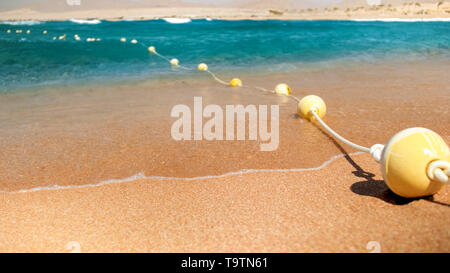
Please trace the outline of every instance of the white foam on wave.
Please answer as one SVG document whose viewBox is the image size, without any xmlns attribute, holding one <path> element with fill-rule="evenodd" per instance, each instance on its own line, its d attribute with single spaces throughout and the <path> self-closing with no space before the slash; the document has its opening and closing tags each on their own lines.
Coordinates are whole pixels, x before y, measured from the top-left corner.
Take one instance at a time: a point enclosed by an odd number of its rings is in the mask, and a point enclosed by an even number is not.
<svg viewBox="0 0 450 273">
<path fill-rule="evenodd" d="M 161 180 L 190 181 L 211 179 L 252 173 L 269 172 L 297 172 L 316 171 L 324 168 L 336 160 L 344 157 L 348 155 L 348 156 L 364 154 L 363 152 L 354 152 L 356 153 L 345 154 L 341 154 L 333 156 L 327 160 L 317 167 L 305 168 L 283 169 L 243 169 L 238 171 L 230 172 L 218 175 L 213 175 L 194 177 L 187 178 L 177 177 L 151 176 L 147 176 L 143 173 L 138 173 L 132 176 L 126 178 L 120 179 L 111 179 L 99 182 L 95 184 L 73 185 L 62 186 L 58 185 L 54 185 L 42 187 L 38 187 L 11 192 L 5 191 L 0 191 L 0 193 L 7 193 L 11 194 L 16 193 L 24 193 L 35 192 L 45 190 L 58 190 L 75 189 L 91 187 L 96 187 L 104 185 L 131 182 L 138 180 Z"/>
<path fill-rule="evenodd" d="M 23 25 L 36 25 L 42 23 L 39 21 L 28 20 L 26 21 L 0 21 L 0 24 L 13 25 L 18 25 L 16 26 Z"/>
<path fill-rule="evenodd" d="M 350 21 L 365 22 L 372 22 L 376 21 L 385 22 L 450 22 L 450 18 L 440 17 L 436 17 L 438 18 L 386 18 L 366 19 L 349 19 Z"/>
<path fill-rule="evenodd" d="M 71 22 L 79 24 L 97 24 L 101 23 L 101 21 L 96 19 L 89 20 L 75 19 L 70 19 Z"/>
<path fill-rule="evenodd" d="M 190 18 L 161 18 L 165 21 L 172 24 L 177 24 L 188 23 L 192 21 Z"/>
</svg>

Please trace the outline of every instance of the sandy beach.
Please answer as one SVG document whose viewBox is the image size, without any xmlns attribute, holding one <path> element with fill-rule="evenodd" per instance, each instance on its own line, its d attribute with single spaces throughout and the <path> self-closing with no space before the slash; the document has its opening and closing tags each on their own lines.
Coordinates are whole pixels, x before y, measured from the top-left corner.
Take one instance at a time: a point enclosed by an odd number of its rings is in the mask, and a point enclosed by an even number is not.
<svg viewBox="0 0 450 273">
<path fill-rule="evenodd" d="M 49 3 L 38 6 L 26 6 L 14 9 L 0 10 L 0 21 L 13 21 L 34 20 L 47 21 L 76 19 L 127 20 L 147 20 L 165 18 L 189 18 L 193 19 L 208 18 L 231 20 L 264 20 L 268 19 L 283 20 L 336 20 L 359 19 L 387 19 L 391 18 L 410 19 L 450 18 L 450 1 L 385 1 L 378 5 L 369 5 L 364 1 L 344 1 L 341 5 L 321 6 L 310 4 L 306 4 L 298 7 L 290 5 L 288 1 L 282 1 L 274 3 L 270 1 L 263 1 L 258 5 L 252 3 L 237 5 L 216 5 L 172 4 L 163 2 L 150 4 L 146 6 L 112 5 L 108 2 L 99 1 L 95 4 L 68 5 L 61 2 Z"/>
<path fill-rule="evenodd" d="M 315 124 L 298 118 L 295 103 L 286 98 L 244 88 L 229 89 L 202 77 L 193 79 L 158 80 L 110 85 L 87 85 L 62 92 L 57 88 L 50 88 L 38 95 L 25 91 L 0 96 L 0 125 L 2 132 L 0 162 L 0 214 L 1 218 L 0 251 L 79 252 L 194 252 L 198 251 L 253 252 L 371 252 L 369 241 L 378 244 L 381 252 L 450 252 L 449 215 L 450 192 L 447 187 L 432 197 L 411 200 L 398 197 L 387 189 L 378 166 L 371 158 L 339 144 Z M 429 128 L 441 135 L 448 144 L 450 137 L 448 108 L 450 82 L 445 72 L 448 64 L 442 61 L 375 64 L 304 71 L 296 74 L 242 75 L 245 84 L 271 87 L 280 82 L 289 82 L 296 97 L 316 93 L 327 101 L 328 111 L 325 121 L 341 134 L 362 145 L 384 143 L 400 129 L 418 126 Z M 202 96 L 205 103 L 226 104 L 280 104 L 280 146 L 276 152 L 260 152 L 258 141 L 206 141 L 176 142 L 170 136 L 170 127 L 173 121 L 169 115 L 174 95 L 178 103 L 191 104 L 194 95 Z"/>
<path fill-rule="evenodd" d="M 346 0 L 342 1 L 238 0 L 220 2 L 172 0 L 6 1 L 0 4 L 0 246 L 0 252 L 381 252 L 450 252 L 450 187 L 445 187 L 433 196 L 409 199 L 394 194 L 386 185 L 379 164 L 368 155 L 340 143 L 317 123 L 299 117 L 296 99 L 263 91 L 261 87 L 272 90 L 280 83 L 287 83 L 297 99 L 313 93 L 324 99 L 327 106 L 326 123 L 344 137 L 367 148 L 376 143 L 384 144 L 399 131 L 413 127 L 425 127 L 439 134 L 446 143 L 450 143 L 450 115 L 449 38 L 450 2 L 429 0 L 415 1 Z M 279 105 L 279 145 L 275 151 L 260 151 L 261 140 L 242 140 L 175 140 L 171 132 L 175 118 L 170 115 L 174 105 L 194 106 L 194 97 L 201 97 L 204 105 L 216 105 L 223 110 L 229 105 Z M 207 63 L 220 79 L 196 68 L 201 61 Z M 231 88 L 228 82 L 237 77 L 243 81 L 244 87 Z M 171 66 L 168 61 L 175 56 L 182 66 Z"/>
</svg>

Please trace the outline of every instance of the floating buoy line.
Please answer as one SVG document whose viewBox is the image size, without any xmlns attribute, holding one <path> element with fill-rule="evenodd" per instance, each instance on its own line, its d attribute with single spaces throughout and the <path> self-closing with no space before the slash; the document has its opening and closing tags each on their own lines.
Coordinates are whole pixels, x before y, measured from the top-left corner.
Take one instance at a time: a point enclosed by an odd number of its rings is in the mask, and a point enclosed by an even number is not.
<svg viewBox="0 0 450 273">
<path fill-rule="evenodd" d="M 209 69 L 208 65 L 204 63 L 199 63 L 196 69 L 182 65 L 178 59 L 166 57 L 158 52 L 155 46 L 149 46 L 133 38 L 129 43 L 142 45 L 149 53 L 157 56 L 166 61 L 173 67 L 191 71 L 198 71 L 208 73 L 217 83 L 239 89 L 243 87 L 289 97 L 297 102 L 297 112 L 300 117 L 311 122 L 317 121 L 327 132 L 343 143 L 359 151 L 370 154 L 373 159 L 380 164 L 382 174 L 387 186 L 397 195 L 408 198 L 413 198 L 433 195 L 450 182 L 450 149 L 443 139 L 436 133 L 428 129 L 419 127 L 402 130 L 393 136 L 385 145 L 375 144 L 370 147 L 365 147 L 354 143 L 341 136 L 327 125 L 323 120 L 327 110 L 325 102 L 319 97 L 315 95 L 309 95 L 300 99 L 291 94 L 291 89 L 286 83 L 279 83 L 273 90 L 262 87 L 245 85 L 240 78 L 234 78 L 228 82 L 221 79 Z M 54 36 L 53 40 L 66 40 L 68 35 L 64 34 L 59 36 Z M 100 38 L 89 37 L 85 42 L 101 42 Z M 75 41 L 81 41 L 80 35 L 74 34 Z M 128 38 L 121 37 L 119 42 L 126 43 Z M 23 32 L 20 28 L 14 31 L 18 35 Z M 9 29 L 5 33 L 12 34 L 13 30 Z M 43 30 L 41 34 L 46 35 L 48 30 Z M 26 30 L 25 34 L 30 34 L 31 30 Z"/>
</svg>

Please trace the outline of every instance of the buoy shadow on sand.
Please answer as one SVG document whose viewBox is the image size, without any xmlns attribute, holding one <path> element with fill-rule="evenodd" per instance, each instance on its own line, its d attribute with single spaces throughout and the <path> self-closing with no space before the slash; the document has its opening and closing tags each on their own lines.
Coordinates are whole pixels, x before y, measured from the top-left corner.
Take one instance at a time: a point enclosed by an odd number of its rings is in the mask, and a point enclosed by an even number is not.
<svg viewBox="0 0 450 273">
<path fill-rule="evenodd" d="M 354 193 L 360 195 L 374 197 L 394 205 L 405 205 L 418 200 L 425 200 L 437 204 L 445 206 L 450 207 L 450 205 L 439 201 L 435 201 L 433 196 L 430 196 L 418 198 L 405 198 L 397 195 L 389 189 L 384 180 L 374 180 L 375 174 L 366 171 L 354 161 L 343 147 L 332 137 L 325 131 L 316 124 L 312 123 L 313 125 L 337 147 L 344 156 L 347 162 L 351 164 L 356 170 L 351 172 L 356 176 L 364 179 L 364 180 L 356 182 L 350 186 L 350 190 Z"/>
</svg>

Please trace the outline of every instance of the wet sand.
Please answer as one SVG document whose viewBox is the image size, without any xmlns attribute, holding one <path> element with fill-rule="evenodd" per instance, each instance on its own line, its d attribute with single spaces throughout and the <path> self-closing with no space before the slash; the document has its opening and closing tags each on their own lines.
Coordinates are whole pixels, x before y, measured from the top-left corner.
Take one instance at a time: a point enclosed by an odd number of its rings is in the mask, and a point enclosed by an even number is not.
<svg viewBox="0 0 450 273">
<path fill-rule="evenodd" d="M 62 93 L 55 87 L 38 94 L 24 92 L 0 96 L 0 126 L 2 130 L 0 162 L 0 212 L 1 218 L 0 251 L 67 251 L 68 242 L 79 242 L 81 252 L 110 251 L 278 251 L 296 252 L 349 251 L 367 252 L 366 246 L 369 241 L 378 241 L 383 252 L 437 251 L 446 252 L 450 251 L 449 216 L 449 189 L 445 189 L 431 199 L 407 200 L 395 196 L 384 185 L 378 165 L 367 155 L 360 154 L 337 143 L 317 126 L 296 116 L 296 103 L 285 98 L 244 88 L 234 89 L 223 87 L 203 77 L 177 81 L 150 81 L 131 83 L 69 87 Z M 289 82 L 295 96 L 318 94 L 327 101 L 328 111 L 325 121 L 339 133 L 362 145 L 384 143 L 394 134 L 404 128 L 420 126 L 435 130 L 448 143 L 450 139 L 448 107 L 450 103 L 449 80 L 445 73 L 448 63 L 444 61 L 378 64 L 301 70 L 290 74 L 270 75 L 242 75 L 245 84 L 272 87 L 281 82 Z M 174 141 L 170 135 L 170 127 L 175 119 L 170 117 L 170 110 L 176 104 L 192 105 L 194 95 L 203 96 L 203 104 L 280 104 L 280 146 L 275 152 L 260 152 L 258 141 Z M 208 179 L 138 179 L 95 186 L 85 186 L 113 179 L 125 179 L 139 173 L 147 175 L 184 178 L 212 175 Z M 244 169 L 267 169 L 276 171 L 242 173 L 213 177 Z M 67 187 L 62 189 L 40 190 L 35 187 L 50 187 L 54 185 Z M 281 171 L 277 169 L 297 169 L 293 171 Z M 236 77 L 225 73 L 224 78 Z"/>
</svg>

